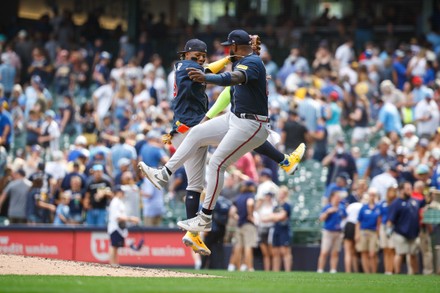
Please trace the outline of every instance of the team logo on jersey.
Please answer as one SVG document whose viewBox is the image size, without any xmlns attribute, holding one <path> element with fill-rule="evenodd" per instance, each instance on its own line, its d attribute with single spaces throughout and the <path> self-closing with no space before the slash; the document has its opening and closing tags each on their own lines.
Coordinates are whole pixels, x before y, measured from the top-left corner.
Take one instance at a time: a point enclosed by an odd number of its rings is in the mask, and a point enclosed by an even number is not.
<svg viewBox="0 0 440 293">
<path fill-rule="evenodd" d="M 239 66 L 238 64 L 236 68 L 246 70 L 248 69 L 248 66 L 240 64 Z"/>
</svg>

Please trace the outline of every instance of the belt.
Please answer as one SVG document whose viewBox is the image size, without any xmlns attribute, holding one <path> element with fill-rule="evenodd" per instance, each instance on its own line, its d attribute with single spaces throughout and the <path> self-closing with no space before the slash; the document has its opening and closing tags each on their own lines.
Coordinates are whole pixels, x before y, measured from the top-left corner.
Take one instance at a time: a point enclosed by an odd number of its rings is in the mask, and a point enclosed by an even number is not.
<svg viewBox="0 0 440 293">
<path fill-rule="evenodd" d="M 270 118 L 266 116 L 262 115 L 253 114 L 243 113 L 234 113 L 238 118 L 245 119 L 254 120 L 260 122 L 269 122 L 270 120 Z"/>
</svg>

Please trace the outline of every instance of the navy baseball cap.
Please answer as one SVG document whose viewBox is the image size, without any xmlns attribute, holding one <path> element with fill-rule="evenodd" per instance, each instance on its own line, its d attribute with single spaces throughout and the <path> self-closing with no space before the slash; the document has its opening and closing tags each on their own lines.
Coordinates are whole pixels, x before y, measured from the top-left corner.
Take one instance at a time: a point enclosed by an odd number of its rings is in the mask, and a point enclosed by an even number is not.
<svg viewBox="0 0 440 293">
<path fill-rule="evenodd" d="M 179 51 L 178 54 L 180 54 L 188 52 L 203 52 L 207 53 L 207 47 L 206 43 L 198 39 L 190 39 L 185 45 L 184 49 L 183 51 Z"/>
<path fill-rule="evenodd" d="M 239 45 L 250 45 L 251 43 L 251 38 L 249 34 L 246 31 L 242 30 L 233 30 L 228 36 L 228 40 L 220 44 L 224 46 L 229 46 L 234 44 Z"/>
</svg>

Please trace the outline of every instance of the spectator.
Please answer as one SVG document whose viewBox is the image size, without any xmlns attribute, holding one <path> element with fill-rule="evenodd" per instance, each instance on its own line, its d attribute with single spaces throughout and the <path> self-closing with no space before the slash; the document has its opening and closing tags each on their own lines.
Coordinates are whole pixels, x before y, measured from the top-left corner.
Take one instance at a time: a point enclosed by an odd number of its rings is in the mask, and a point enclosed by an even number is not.
<svg viewBox="0 0 440 293">
<path fill-rule="evenodd" d="M 282 128 L 280 145 L 283 145 L 286 153 L 289 153 L 297 148 L 301 143 L 305 143 L 310 141 L 308 129 L 300 122 L 300 118 L 296 110 L 290 110 L 288 113 L 288 117 Z"/>
<path fill-rule="evenodd" d="M 415 134 L 416 132 L 416 127 L 412 124 L 406 124 L 402 129 L 402 146 L 406 148 L 409 152 L 413 152 L 414 151 L 419 140 L 419 137 Z"/>
<path fill-rule="evenodd" d="M 404 60 L 404 56 L 405 56 L 404 52 L 400 50 L 396 50 L 395 53 L 395 58 L 393 64 L 393 82 L 397 87 L 398 89 L 403 90 L 404 84 L 407 80 L 406 67 Z"/>
<path fill-rule="evenodd" d="M 115 144 L 110 150 L 110 154 L 107 157 L 109 161 L 109 164 L 112 170 L 112 176 L 116 176 L 120 171 L 118 163 L 120 159 L 125 158 L 130 160 L 131 165 L 134 171 L 136 164 L 136 152 L 135 148 L 127 143 L 125 137 L 121 136 L 119 138 L 119 143 Z"/>
<path fill-rule="evenodd" d="M 44 148 L 46 152 L 46 157 L 51 153 L 59 150 L 59 143 L 60 131 L 58 123 L 55 120 L 55 112 L 52 110 L 47 110 L 45 113 L 45 120 L 41 126 L 41 132 L 38 138 L 38 143 Z"/>
<path fill-rule="evenodd" d="M 109 64 L 112 57 L 111 54 L 105 51 L 102 51 L 99 56 L 99 63 L 94 67 L 92 77 L 92 81 L 95 88 L 98 88 L 108 83 L 110 77 L 110 73 Z"/>
<path fill-rule="evenodd" d="M 386 135 L 390 137 L 390 138 L 398 136 L 401 134 L 402 125 L 399 111 L 395 105 L 389 102 L 384 102 L 381 98 L 377 102 L 379 109 L 378 115 L 378 119 L 375 125 L 370 132 L 375 133 L 382 129 L 385 131 Z"/>
<path fill-rule="evenodd" d="M 377 273 L 377 261 L 378 257 L 377 255 L 378 249 L 377 245 L 378 241 L 378 234 L 379 230 L 378 221 L 380 214 L 379 208 L 376 204 L 376 201 L 378 193 L 374 188 L 370 187 L 368 191 L 368 202 L 362 206 L 358 216 L 358 222 L 356 225 L 356 232 L 355 241 L 359 243 L 358 249 L 361 253 L 363 273 Z"/>
<path fill-rule="evenodd" d="M 116 90 L 117 83 L 115 79 L 111 78 L 110 79 L 109 83 L 106 82 L 100 85 L 93 93 L 93 108 L 96 109 L 96 113 L 100 123 L 102 123 L 106 114 L 108 114 L 110 109 L 112 105 L 113 97 Z"/>
<path fill-rule="evenodd" d="M 256 222 L 258 233 L 259 247 L 262 254 L 263 260 L 263 267 L 265 271 L 270 271 L 272 267 L 272 239 L 270 239 L 270 230 L 273 228 L 274 222 L 269 219 L 273 212 L 275 205 L 274 193 L 268 190 L 264 193 L 262 198 L 257 198 L 255 207 L 257 218 Z"/>
<path fill-rule="evenodd" d="M 163 145 L 161 141 L 161 136 L 159 132 L 155 130 L 151 130 L 153 131 L 149 131 L 146 137 L 147 143 L 142 147 L 139 155 L 139 159 L 149 166 L 156 167 L 156 168 L 168 161 L 168 157 L 163 149 Z"/>
<path fill-rule="evenodd" d="M 13 123 L 12 118 L 9 112 L 4 108 L 4 104 L 6 103 L 1 102 L 0 105 L 0 146 L 2 146 L 9 152 L 11 145 L 12 136 L 13 128 Z"/>
<path fill-rule="evenodd" d="M 156 188 L 154 186 L 147 178 L 143 178 L 140 185 L 140 190 L 142 198 L 143 214 L 143 220 L 145 226 L 160 226 L 162 222 L 162 218 L 164 214 L 165 210 L 163 196 L 163 191 Z"/>
<path fill-rule="evenodd" d="M 229 265 L 228 270 L 235 270 L 241 260 L 243 255 L 243 264 L 240 268 L 241 271 L 254 271 L 253 254 L 253 248 L 256 247 L 258 239 L 257 240 L 258 235 L 253 215 L 255 207 L 255 202 L 254 198 L 255 194 L 255 183 L 252 181 L 245 181 L 242 185 L 240 192 L 233 204 L 233 208 L 231 208 L 231 212 L 238 221 L 238 229 L 236 232 L 236 243 L 234 246 Z"/>
<path fill-rule="evenodd" d="M 395 164 L 393 164 L 388 170 L 374 177 L 371 181 L 370 186 L 371 188 L 375 188 L 378 194 L 380 202 L 386 199 L 387 190 L 391 187 L 398 184 L 397 179 L 396 179 L 399 175 L 399 165 Z"/>
<path fill-rule="evenodd" d="M 328 173 L 326 182 L 326 186 L 335 181 L 337 176 L 343 172 L 347 173 L 353 183 L 356 181 L 358 176 L 356 164 L 354 159 L 352 155 L 346 150 L 345 141 L 344 137 L 338 137 L 336 146 L 331 153 L 330 153 L 323 159 L 322 164 L 324 166 L 328 166 Z"/>
<path fill-rule="evenodd" d="M 2 55 L 1 53 L 1 60 L 2 64 L 0 66 L 0 82 L 4 87 L 4 91 L 5 97 L 9 99 L 11 96 L 17 72 L 16 68 L 13 65 L 11 61 L 11 57 L 7 54 L 3 53 Z"/>
<path fill-rule="evenodd" d="M 417 122 L 417 133 L 420 138 L 426 138 L 430 139 L 435 133 L 440 124 L 440 112 L 437 103 L 433 100 L 434 94 L 432 89 L 427 89 L 424 96 L 424 99 L 420 100 L 415 107 L 414 111 L 415 115 L 415 122 Z"/>
<path fill-rule="evenodd" d="M 272 268 L 273 271 L 280 271 L 282 263 L 286 272 L 291 271 L 292 265 L 292 253 L 291 249 L 292 231 L 290 225 L 292 206 L 288 203 L 289 189 L 285 186 L 281 186 L 277 198 L 277 205 L 274 209 L 274 212 L 268 216 L 267 220 L 274 222 L 272 244 L 273 265 Z"/>
<path fill-rule="evenodd" d="M 51 214 L 55 212 L 56 206 L 48 202 L 49 200 L 47 196 L 47 193 L 42 190 L 43 182 L 43 178 L 38 178 L 32 181 L 32 186 L 27 194 L 26 209 L 26 213 L 27 223 L 29 224 L 46 223 L 50 223 Z"/>
<path fill-rule="evenodd" d="M 57 226 L 61 226 L 70 223 L 70 209 L 69 205 L 71 198 L 71 194 L 67 192 L 63 192 L 60 197 L 60 201 L 57 207 L 55 212 L 55 216 L 53 224 Z"/>
<path fill-rule="evenodd" d="M 64 146 L 66 147 L 74 142 L 77 132 L 76 125 L 76 121 L 75 117 L 76 113 L 75 107 L 73 103 L 72 96 L 68 93 L 63 94 L 63 104 L 60 108 L 61 114 L 60 131 L 67 139 L 68 145 Z"/>
<path fill-rule="evenodd" d="M 107 229 L 110 239 L 109 256 L 111 265 L 118 265 L 118 248 L 125 246 L 125 238 L 128 236 L 127 223 L 139 224 L 139 218 L 127 215 L 124 202 L 123 203 L 124 193 L 120 186 L 116 186 L 113 190 L 114 194 L 109 206 L 109 220 L 108 224 Z"/>
<path fill-rule="evenodd" d="M 387 276 L 393 274 L 393 270 L 395 254 L 395 248 L 394 244 L 392 240 L 386 233 L 386 224 L 388 220 L 389 214 L 389 207 L 397 197 L 398 185 L 393 185 L 387 189 L 386 199 L 379 202 L 380 218 L 379 244 L 383 251 L 384 272 Z"/>
<path fill-rule="evenodd" d="M 391 142 L 387 137 L 383 137 L 378 144 L 378 152 L 372 155 L 370 158 L 369 164 L 363 178 L 367 178 L 371 179 L 389 169 L 391 165 L 395 162 L 396 158 L 388 153 L 391 143 Z"/>
<path fill-rule="evenodd" d="M 121 188 L 125 195 L 124 200 L 123 200 L 126 207 L 126 211 L 128 216 L 132 216 L 140 219 L 141 207 L 141 200 L 139 187 L 135 183 L 134 177 L 132 171 L 125 171 L 122 175 L 121 180 L 121 184 L 122 182 Z"/>
<path fill-rule="evenodd" d="M 418 248 L 416 240 L 419 234 L 419 211 L 420 205 L 416 200 L 411 199 L 412 189 L 412 184 L 405 182 L 399 185 L 399 196 L 389 207 L 387 226 L 387 236 L 392 238 L 393 243 L 396 250 L 396 254 L 394 262 L 394 270 L 396 274 L 399 274 L 401 270 L 403 256 L 408 255 L 410 256 L 409 266 L 411 266 L 412 273 L 416 274 L 418 270 L 417 254 Z"/>
<path fill-rule="evenodd" d="M 9 198 L 9 202 L 8 217 L 11 224 L 17 224 L 26 223 L 26 212 L 27 194 L 32 184 L 29 180 L 26 179 L 24 170 L 20 169 L 13 173 L 14 180 L 9 183 L 3 191 L 0 196 L 0 211 L 3 204 L 7 198 Z"/>
<path fill-rule="evenodd" d="M 92 168 L 93 173 L 86 187 L 86 192 L 84 202 L 84 207 L 87 211 L 86 220 L 87 225 L 96 226 L 105 226 L 106 222 L 107 215 L 107 211 L 106 211 L 108 199 L 112 196 L 111 189 L 111 182 L 103 177 L 103 173 L 104 169 L 102 165 L 96 164 Z"/>
<path fill-rule="evenodd" d="M 82 224 L 84 221 L 84 207 L 85 191 L 82 185 L 84 183 L 82 178 L 78 175 L 74 175 L 70 177 L 70 188 L 64 192 L 70 195 L 69 208 L 70 222 L 76 224 Z"/>
<path fill-rule="evenodd" d="M 356 229 L 356 225 L 358 222 L 358 218 L 359 212 L 363 205 L 361 202 L 353 202 L 347 206 L 346 211 L 347 214 L 346 223 L 344 227 L 344 260 L 345 272 L 348 273 L 355 272 L 355 273 L 359 272 L 358 258 L 356 250 L 355 233 Z M 363 194 L 360 195 L 363 196 Z"/>
<path fill-rule="evenodd" d="M 352 135 L 351 143 L 356 144 L 360 142 L 369 140 L 370 132 L 369 125 L 370 109 L 369 102 L 366 96 L 364 95 L 358 97 L 356 104 L 356 108 L 354 112 L 349 114 L 349 118 L 354 122 L 354 127 Z"/>
<path fill-rule="evenodd" d="M 329 255 L 330 253 L 330 273 L 336 273 L 342 241 L 342 221 L 346 218 L 347 214 L 344 207 L 340 203 L 342 198 L 339 191 L 334 191 L 330 196 L 329 203 L 323 208 L 319 218 L 320 221 L 325 223 L 324 224 L 322 235 L 321 249 L 318 262 L 318 266 L 317 273 L 323 273 Z"/>
</svg>

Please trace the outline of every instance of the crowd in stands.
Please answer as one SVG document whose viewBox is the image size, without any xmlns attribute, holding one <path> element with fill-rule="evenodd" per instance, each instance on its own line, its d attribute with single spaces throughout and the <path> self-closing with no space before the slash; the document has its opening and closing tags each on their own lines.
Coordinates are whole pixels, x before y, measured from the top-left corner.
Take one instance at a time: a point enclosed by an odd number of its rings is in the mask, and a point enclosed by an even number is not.
<svg viewBox="0 0 440 293">
<path fill-rule="evenodd" d="M 304 141 L 309 147 L 305 160 L 314 160 L 328 170 L 322 202 L 323 209 L 320 218 L 324 229 L 318 271 L 322 272 L 329 255 L 331 271 L 335 273 L 341 246 L 344 242 L 346 272 L 358 271 L 356 250 L 361 253 L 362 271 L 377 273 L 377 234 L 386 257 L 385 273 L 401 272 L 399 264 L 394 265 L 394 255 L 411 255 L 411 265 L 418 250 L 417 238 L 424 244 L 423 257 L 424 273 L 432 273 L 432 254 L 430 238 L 434 226 L 421 223 L 420 218 L 440 189 L 440 79 L 437 79 L 440 39 L 433 33 L 422 41 L 416 38 L 385 45 L 368 41 L 360 51 L 354 51 L 354 40 L 348 36 L 334 51 L 325 40 L 321 41 L 312 59 L 304 58 L 301 46 L 294 44 L 282 64 L 272 61 L 271 47 L 263 45 L 261 57 L 267 69 L 271 126 L 282 138 L 277 148 L 288 154 Z M 121 184 L 128 215 L 142 219 L 142 226 L 161 226 L 169 209 L 182 202 L 187 181 L 184 168 L 175 173 L 166 191 L 159 191 L 136 170 L 139 159 L 157 169 L 173 154 L 174 148 L 162 144 L 161 135 L 169 132 L 172 121 L 173 71 L 163 66 L 160 52 L 150 52 L 149 59 L 144 59 L 149 47 L 147 37 L 136 49 L 124 34 L 119 40 L 119 49 L 115 55 L 106 51 L 100 37 L 90 42 L 80 37 L 74 47 L 67 44 L 69 24 L 54 22 L 46 40 L 23 29 L 8 38 L 0 34 L 1 63 L 0 68 L 0 213 L 11 223 L 106 226 L 108 205 L 113 195 L 113 187 Z M 295 194 L 284 186 L 279 186 L 278 165 L 254 153 L 247 153 L 228 172 L 221 196 L 234 207 L 229 212 L 230 224 L 219 215 L 219 233 L 215 239 L 233 238 L 237 240 L 229 269 L 253 270 L 252 248 L 259 246 L 263 255 L 265 270 L 291 270 L 292 207 L 288 202 Z M 416 215 L 406 227 L 400 227 L 399 216 L 402 211 L 397 206 L 402 200 L 414 207 Z M 208 55 L 210 63 L 224 56 L 223 50 L 215 39 Z M 216 86 L 207 86 L 207 93 L 212 106 L 222 89 Z M 382 133 L 379 143 L 365 153 L 363 146 Z M 229 236 L 235 220 L 237 236 Z M 410 270 L 416 274 L 417 269 L 414 265 Z M 248 205 L 255 213 L 249 214 Z"/>
</svg>

